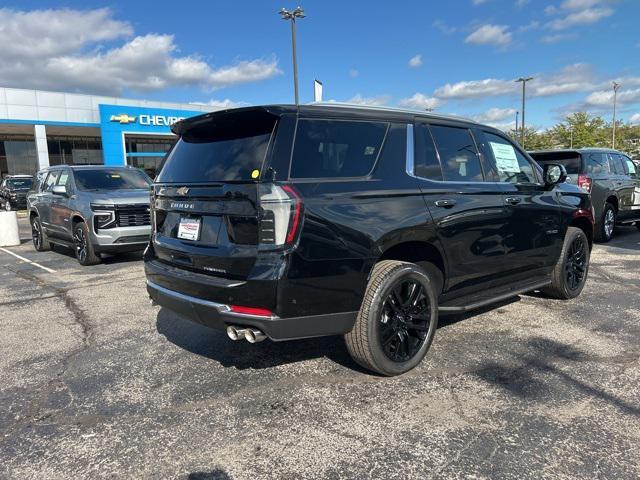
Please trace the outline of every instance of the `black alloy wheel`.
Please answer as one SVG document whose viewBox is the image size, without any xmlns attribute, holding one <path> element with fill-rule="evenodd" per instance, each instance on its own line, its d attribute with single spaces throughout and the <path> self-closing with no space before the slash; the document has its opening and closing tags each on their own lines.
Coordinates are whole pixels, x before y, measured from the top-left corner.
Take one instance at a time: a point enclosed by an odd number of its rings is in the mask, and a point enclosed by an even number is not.
<svg viewBox="0 0 640 480">
<path fill-rule="evenodd" d="M 421 284 L 410 279 L 403 278 L 390 292 L 384 301 L 378 326 L 379 330 L 379 338 L 383 351 L 388 358 L 395 362 L 404 362 L 412 358 L 422 347 L 426 340 L 431 324 L 431 314 L 430 303 Z"/>
<path fill-rule="evenodd" d="M 580 289 L 586 278 L 588 251 L 588 247 L 583 236 L 576 236 L 570 244 L 565 264 L 565 271 L 567 286 L 569 289 L 574 291 Z"/>
<path fill-rule="evenodd" d="M 31 223 L 32 229 L 32 239 L 35 250 L 41 250 L 43 241 L 41 226 L 38 220 L 34 218 Z"/>
<path fill-rule="evenodd" d="M 74 233 L 74 240 L 76 257 L 81 264 L 85 263 L 87 258 L 89 246 L 88 245 L 88 239 L 86 234 L 84 230 L 81 225 L 80 225 L 75 228 Z"/>
</svg>

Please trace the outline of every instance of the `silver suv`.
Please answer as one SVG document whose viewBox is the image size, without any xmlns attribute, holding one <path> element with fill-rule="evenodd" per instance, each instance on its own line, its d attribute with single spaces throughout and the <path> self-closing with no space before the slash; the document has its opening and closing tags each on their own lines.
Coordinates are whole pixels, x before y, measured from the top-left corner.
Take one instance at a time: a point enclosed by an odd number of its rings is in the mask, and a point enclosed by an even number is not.
<svg viewBox="0 0 640 480">
<path fill-rule="evenodd" d="M 27 197 L 34 248 L 38 251 L 50 250 L 52 244 L 65 246 L 73 249 L 80 264 L 90 266 L 101 262 L 100 253 L 117 253 L 143 250 L 148 242 L 151 231 L 150 211 L 149 207 L 151 179 L 142 171 L 129 167 L 83 166 L 70 166 L 64 165 L 47 168 L 37 173 L 33 188 Z"/>
</svg>

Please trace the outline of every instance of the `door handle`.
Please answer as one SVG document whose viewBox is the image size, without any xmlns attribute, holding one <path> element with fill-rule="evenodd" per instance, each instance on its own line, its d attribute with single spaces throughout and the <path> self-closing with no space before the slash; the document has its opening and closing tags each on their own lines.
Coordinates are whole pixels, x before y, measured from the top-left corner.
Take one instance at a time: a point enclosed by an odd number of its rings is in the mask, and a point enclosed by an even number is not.
<svg viewBox="0 0 640 480">
<path fill-rule="evenodd" d="M 511 205 L 515 205 L 521 202 L 523 198 L 515 196 L 509 196 L 511 197 L 506 197 L 505 200 L 506 203 Z"/>
<path fill-rule="evenodd" d="M 448 208 L 455 206 L 456 202 L 456 200 L 452 199 L 442 199 L 440 200 L 436 200 L 434 203 L 437 207 Z"/>
</svg>

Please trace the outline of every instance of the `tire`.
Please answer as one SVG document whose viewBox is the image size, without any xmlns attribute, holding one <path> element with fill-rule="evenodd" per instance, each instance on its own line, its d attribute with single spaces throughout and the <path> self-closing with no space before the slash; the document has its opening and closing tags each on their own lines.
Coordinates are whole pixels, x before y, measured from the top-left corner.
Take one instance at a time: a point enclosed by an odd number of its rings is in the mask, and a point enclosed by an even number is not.
<svg viewBox="0 0 640 480">
<path fill-rule="evenodd" d="M 616 208 L 610 203 L 606 203 L 599 221 L 597 222 L 595 239 L 597 242 L 604 243 L 610 241 L 613 236 L 616 220 Z"/>
<path fill-rule="evenodd" d="M 400 261 L 384 260 L 375 265 L 367 287 L 362 305 L 352 330 L 344 336 L 348 350 L 354 360 L 364 368 L 386 376 L 399 375 L 412 369 L 420 363 L 429 349 L 437 327 L 438 317 L 437 297 L 433 283 L 426 271 L 414 264 Z"/>
<path fill-rule="evenodd" d="M 83 222 L 79 222 L 74 227 L 74 231 L 73 238 L 75 247 L 74 250 L 76 258 L 81 265 L 86 266 L 96 265 L 102 262 L 100 256 L 96 254 L 93 246 L 91 243 L 87 225 Z"/>
<path fill-rule="evenodd" d="M 583 230 L 575 227 L 569 227 L 566 233 L 560 257 L 551 275 L 551 285 L 542 290 L 544 293 L 551 297 L 559 299 L 571 299 L 577 297 L 583 289 L 587 279 L 588 274 L 590 253 L 588 240 L 586 235 Z"/>
<path fill-rule="evenodd" d="M 44 231 L 38 216 L 32 216 L 31 219 L 32 236 L 32 240 L 35 250 L 40 252 L 45 251 L 51 250 L 51 245 Z"/>
</svg>

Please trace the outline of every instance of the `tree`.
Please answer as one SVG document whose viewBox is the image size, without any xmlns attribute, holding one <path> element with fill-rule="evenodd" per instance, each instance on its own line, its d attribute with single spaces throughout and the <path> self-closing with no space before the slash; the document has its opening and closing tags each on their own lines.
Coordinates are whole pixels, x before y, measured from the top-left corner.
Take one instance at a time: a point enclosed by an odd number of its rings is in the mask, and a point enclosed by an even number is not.
<svg viewBox="0 0 640 480">
<path fill-rule="evenodd" d="M 600 116 L 591 116 L 585 112 L 577 112 L 567 116 L 564 121 L 551 128 L 549 132 L 553 138 L 557 148 L 609 147 L 609 145 L 606 133 L 606 123 Z"/>
</svg>

